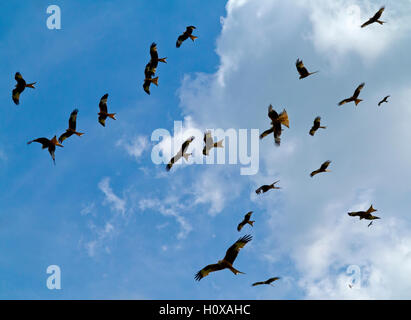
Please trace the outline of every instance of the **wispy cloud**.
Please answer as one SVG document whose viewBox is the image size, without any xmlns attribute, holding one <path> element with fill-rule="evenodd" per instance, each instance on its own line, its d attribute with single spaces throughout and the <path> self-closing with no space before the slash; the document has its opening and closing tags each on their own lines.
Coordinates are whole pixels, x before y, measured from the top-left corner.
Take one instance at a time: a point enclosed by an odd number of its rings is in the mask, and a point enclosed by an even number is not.
<svg viewBox="0 0 411 320">
<path fill-rule="evenodd" d="M 126 139 L 124 138 L 117 141 L 116 146 L 122 147 L 126 150 L 127 154 L 135 158 L 135 160 L 138 160 L 148 148 L 149 146 L 149 142 L 147 137 L 145 136 L 136 136 L 135 138 L 131 139 Z"/>
</svg>

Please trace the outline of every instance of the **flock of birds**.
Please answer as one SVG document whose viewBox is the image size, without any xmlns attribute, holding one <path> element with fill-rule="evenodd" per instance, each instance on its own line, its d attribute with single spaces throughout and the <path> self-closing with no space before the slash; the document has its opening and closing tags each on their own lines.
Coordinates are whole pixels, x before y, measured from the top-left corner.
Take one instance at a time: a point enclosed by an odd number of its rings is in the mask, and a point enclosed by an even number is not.
<svg viewBox="0 0 411 320">
<path fill-rule="evenodd" d="M 244 235 L 235 242 L 227 251 L 223 259 L 214 264 L 208 265 L 202 269 L 195 275 L 195 279 L 199 281 L 210 273 L 225 269 L 231 270 L 235 275 L 243 273 L 232 266 L 240 250 L 252 239 L 252 235 Z M 68 129 L 58 138 L 55 136 L 51 139 L 43 137 L 29 141 L 28 144 L 35 142 L 40 143 L 43 149 L 48 149 L 54 163 L 56 146 L 63 147 L 62 142 L 73 135 L 81 136 L 84 134 L 76 131 L 76 123 L 78 112 L 77 108 L 70 113 Z M 260 140 L 273 133 L 275 145 L 279 146 L 281 141 L 282 126 L 289 128 L 289 122 L 288 115 L 285 109 L 279 114 L 275 111 L 272 105 L 268 106 L 268 116 L 271 121 L 270 128 L 266 130 L 260 135 Z M 150 60 L 145 67 L 144 74 L 143 90 L 150 95 L 150 84 L 158 85 L 158 77 L 155 77 L 157 67 L 159 62 L 167 63 L 166 58 L 159 58 L 156 43 L 152 43 L 150 47 Z M 27 83 L 18 71 L 15 75 L 16 85 L 12 92 L 12 99 L 17 106 L 20 102 L 20 95 L 24 92 L 25 88 L 34 88 L 35 83 Z M 188 159 L 191 153 L 187 153 L 190 144 L 194 139 L 193 135 L 187 139 L 182 145 L 179 151 L 174 155 L 166 166 L 166 170 L 170 171 L 174 163 L 183 158 Z M 108 113 L 107 103 L 108 93 L 101 97 L 99 104 L 98 122 L 104 127 L 107 118 L 116 120 L 115 113 Z M 223 148 L 223 140 L 214 142 L 211 132 L 207 131 L 204 135 L 204 144 L 203 155 L 208 157 L 209 151 L 213 148 Z M 369 227 L 374 219 L 381 219 L 371 214 L 376 211 L 371 205 L 367 211 L 349 212 L 348 215 L 354 217 L 358 216 L 361 219 L 371 220 Z M 185 40 L 189 38 L 193 41 L 198 38 L 192 34 L 196 27 L 192 26 L 187 26 L 185 32 L 178 37 L 175 47 L 179 48 Z M 362 100 L 358 98 L 361 91 L 364 87 L 366 83 L 361 83 L 356 89 L 352 96 L 343 100 L 338 103 L 340 106 L 353 101 L 357 106 Z M 318 72 L 309 72 L 301 60 L 297 58 L 296 67 L 299 74 L 299 79 L 303 79 Z M 377 23 L 382 24 L 386 22 L 379 20 L 384 10 L 383 6 L 378 12 L 361 26 L 362 28 L 373 23 Z M 245 225 L 253 226 L 254 221 L 250 220 L 253 212 L 251 211 L 245 215 L 243 220 L 238 224 L 237 229 L 240 232 Z M 309 131 L 309 135 L 313 136 L 319 128 L 326 129 L 326 126 L 321 126 L 321 117 L 317 116 L 314 120 L 313 125 Z M 265 193 L 272 189 L 280 189 L 276 184 L 280 181 L 276 181 L 271 184 L 262 186 L 254 191 L 258 194 Z M 327 160 L 321 165 L 319 169 L 312 171 L 310 175 L 312 177 L 320 173 L 329 172 L 328 167 L 332 161 Z M 252 286 L 262 285 L 265 284 L 270 285 L 280 277 L 272 277 L 267 280 L 253 283 Z M 385 96 L 378 104 L 386 103 L 389 96 Z"/>
</svg>

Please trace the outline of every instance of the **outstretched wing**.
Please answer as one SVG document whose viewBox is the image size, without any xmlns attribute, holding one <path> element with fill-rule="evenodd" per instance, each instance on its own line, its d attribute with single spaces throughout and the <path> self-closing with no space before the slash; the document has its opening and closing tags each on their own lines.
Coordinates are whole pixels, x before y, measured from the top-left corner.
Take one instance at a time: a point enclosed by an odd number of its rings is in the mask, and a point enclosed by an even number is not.
<svg viewBox="0 0 411 320">
<path fill-rule="evenodd" d="M 272 121 L 276 121 L 277 120 L 279 116 L 277 112 L 273 109 L 272 105 L 270 104 L 268 108 L 268 116 Z"/>
<path fill-rule="evenodd" d="M 256 286 L 265 284 L 265 282 L 256 282 L 252 284 L 252 286 Z"/>
<path fill-rule="evenodd" d="M 100 100 L 99 104 L 100 112 L 103 113 L 107 113 L 107 104 L 108 94 L 104 94 Z"/>
<path fill-rule="evenodd" d="M 169 172 L 174 163 L 178 161 L 182 156 L 182 154 L 180 150 L 176 155 L 172 158 L 171 159 L 167 165 L 166 168 L 167 172 L 168 170 Z"/>
<path fill-rule="evenodd" d="M 70 116 L 69 121 L 69 128 L 73 130 L 74 132 L 76 129 L 76 120 L 78 112 L 78 109 L 74 109 L 76 110 L 73 110 Z"/>
<path fill-rule="evenodd" d="M 61 143 L 66 139 L 70 137 L 73 133 L 69 131 L 64 132 L 61 136 L 60 136 L 58 140 L 59 140 L 60 144 Z"/>
<path fill-rule="evenodd" d="M 207 276 L 209 273 L 217 271 L 224 269 L 224 267 L 219 264 L 211 264 L 209 265 L 208 265 L 199 271 L 195 276 L 195 280 L 199 281 L 203 278 Z"/>
<path fill-rule="evenodd" d="M 19 100 L 21 91 L 17 88 L 14 88 L 12 91 L 12 98 L 13 102 L 17 105 L 19 105 Z"/>
<path fill-rule="evenodd" d="M 320 169 L 321 171 L 325 171 L 331 162 L 331 161 L 328 160 L 326 161 L 321 165 Z"/>
<path fill-rule="evenodd" d="M 42 148 L 44 149 L 48 147 L 50 144 L 50 140 L 48 138 L 42 137 L 40 138 L 39 138 L 32 140 L 28 142 L 27 143 L 27 144 L 31 144 L 32 142 L 36 142 L 42 144 Z"/>
<path fill-rule="evenodd" d="M 353 98 L 355 99 L 359 96 L 360 92 L 363 88 L 365 85 L 365 83 L 361 83 L 356 89 L 354 93 Z"/>
<path fill-rule="evenodd" d="M 274 277 L 269 279 L 265 282 L 268 284 L 269 284 L 275 281 L 280 279 L 280 277 Z"/>
<path fill-rule="evenodd" d="M 375 21 L 379 19 L 380 18 L 382 14 L 385 9 L 384 5 L 383 7 L 380 8 L 375 14 L 375 15 L 371 18 Z"/>
<path fill-rule="evenodd" d="M 226 252 L 226 254 L 224 258 L 224 260 L 232 264 L 233 264 L 241 248 L 243 248 L 248 242 L 252 240 L 252 236 L 250 235 L 245 235 L 234 243 Z"/>
<path fill-rule="evenodd" d="M 340 106 L 346 103 L 348 103 L 354 100 L 352 98 L 348 98 L 346 99 L 345 99 L 339 102 L 338 105 Z"/>
<path fill-rule="evenodd" d="M 265 131 L 261 134 L 259 138 L 262 139 L 266 136 L 274 132 L 274 128 L 272 126 L 271 128 Z"/>
</svg>

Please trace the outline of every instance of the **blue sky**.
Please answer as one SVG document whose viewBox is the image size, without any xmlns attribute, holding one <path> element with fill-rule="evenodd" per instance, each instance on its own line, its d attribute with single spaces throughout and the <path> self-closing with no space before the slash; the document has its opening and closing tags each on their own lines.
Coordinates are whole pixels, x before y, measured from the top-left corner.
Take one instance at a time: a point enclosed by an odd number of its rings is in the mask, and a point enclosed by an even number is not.
<svg viewBox="0 0 411 320">
<path fill-rule="evenodd" d="M 408 150 L 409 101 L 411 97 L 408 60 L 411 5 L 409 1 L 387 1 L 383 18 L 389 22 L 383 26 L 373 25 L 361 30 L 358 26 L 380 8 L 374 1 L 275 1 L 269 0 L 157 1 L 64 1 L 8 2 L 1 5 L 1 94 L 3 115 L 0 119 L 0 275 L 0 299 L 223 299 L 410 298 L 411 246 L 409 208 L 411 154 Z M 184 121 L 185 128 L 254 128 L 265 130 L 268 124 L 267 107 L 271 102 L 276 110 L 286 108 L 290 119 L 290 129 L 285 129 L 278 149 L 269 137 L 260 142 L 260 171 L 255 176 L 240 176 L 238 165 L 183 165 L 166 174 L 164 166 L 153 164 L 150 155 L 154 143 L 150 141 L 151 132 L 159 128 L 172 129 L 175 121 Z M 240 253 L 234 265 L 247 274 L 235 276 L 226 270 L 212 274 L 197 284 L 193 275 L 203 267 L 222 258 L 227 248 L 246 232 L 255 237 Z M 38 137 L 60 135 L 66 128 L 69 114 L 78 107 L 77 129 L 85 135 L 66 140 L 63 148 L 56 151 L 56 167 L 47 152 L 35 144 L 27 146 L 26 142 Z M 149 57 L 149 45 L 157 42 L 160 57 L 168 56 L 167 63 L 158 66 L 159 87 L 152 86 L 150 97 L 142 91 L 143 72 Z M 23 92 L 19 107 L 12 104 L 11 95 L 16 70 L 29 82 L 37 81 L 36 89 Z M 382 218 L 369 229 L 364 222 L 349 218 L 345 212 L 366 209 L 372 203 Z M 62 18 L 62 30 L 49 30 L 46 26 L 46 7 L 51 4 L 60 5 Z M 116 112 L 116 121 L 108 120 L 105 129 L 97 122 L 98 102 L 108 92 L 108 112 Z M 46 268 L 53 264 L 59 265 L 62 273 L 62 290 L 48 290 Z M 366 83 L 359 107 L 349 104 L 337 108 L 337 102 L 350 95 L 361 81 Z M 198 39 L 175 48 L 176 38 L 189 25 L 195 25 Z M 299 56 L 310 70 L 321 70 L 317 75 L 299 81 L 294 63 Z M 362 287 L 348 288 L 350 276 L 345 272 L 351 264 L 361 269 Z M 254 191 L 258 186 L 278 180 L 283 189 L 256 197 Z M 236 227 L 245 213 L 254 210 L 255 225 L 237 233 Z M 332 160 L 331 173 L 310 178 L 309 173 L 327 159 Z M 273 276 L 283 277 L 274 287 L 252 288 L 249 284 Z M 308 132 L 317 114 L 328 128 L 311 137 Z M 376 103 L 387 94 L 391 95 L 390 103 L 378 108 Z"/>
</svg>

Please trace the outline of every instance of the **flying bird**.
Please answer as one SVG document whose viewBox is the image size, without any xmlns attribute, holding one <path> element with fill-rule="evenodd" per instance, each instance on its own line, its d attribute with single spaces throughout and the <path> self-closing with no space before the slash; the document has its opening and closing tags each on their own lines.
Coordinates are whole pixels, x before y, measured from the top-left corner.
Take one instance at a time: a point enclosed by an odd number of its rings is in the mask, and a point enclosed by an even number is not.
<svg viewBox="0 0 411 320">
<path fill-rule="evenodd" d="M 16 72 L 15 75 L 15 79 L 17 82 L 17 83 L 15 87 L 12 91 L 12 98 L 15 104 L 18 105 L 19 105 L 19 101 L 20 95 L 25 89 L 27 87 L 35 89 L 34 84 L 36 84 L 36 82 L 27 84 L 26 82 L 20 73 L 21 72 Z"/>
<path fill-rule="evenodd" d="M 158 77 L 153 78 L 155 74 L 156 68 L 153 69 L 153 68 L 150 61 L 146 66 L 144 71 L 145 77 L 143 84 L 143 88 L 146 93 L 150 95 L 150 87 L 151 83 L 154 83 L 157 87 L 158 85 Z"/>
<path fill-rule="evenodd" d="M 31 144 L 32 142 L 36 142 L 42 144 L 42 149 L 44 149 L 48 148 L 48 150 L 53 160 L 53 161 L 55 165 L 55 154 L 56 146 L 63 147 L 57 140 L 56 136 L 55 136 L 50 140 L 44 137 L 40 138 L 27 142 L 27 144 Z"/>
<path fill-rule="evenodd" d="M 312 177 L 317 174 L 320 173 L 325 172 L 329 172 L 331 171 L 327 169 L 329 165 L 332 162 L 328 160 L 326 161 L 322 164 L 320 168 L 312 172 L 311 172 L 310 176 Z"/>
<path fill-rule="evenodd" d="M 167 165 L 166 168 L 167 171 L 171 171 L 170 170 L 174 163 L 176 163 L 179 159 L 183 157 L 188 161 L 188 159 L 191 154 L 186 153 L 187 150 L 190 144 L 194 139 L 196 137 L 192 136 L 186 140 L 182 145 L 180 150 L 178 152 L 170 161 Z"/>
<path fill-rule="evenodd" d="M 209 151 L 213 148 L 223 148 L 223 144 L 224 139 L 221 140 L 217 142 L 214 142 L 210 131 L 207 131 L 204 135 L 203 142 L 204 140 L 205 145 L 203 149 L 203 155 L 209 155 Z"/>
<path fill-rule="evenodd" d="M 388 103 L 388 100 L 387 99 L 391 96 L 389 95 L 385 96 L 378 104 L 379 107 L 382 103 Z"/>
<path fill-rule="evenodd" d="M 260 139 L 262 139 L 266 136 L 274 132 L 274 136 L 275 144 L 279 146 L 281 141 L 280 137 L 281 135 L 282 130 L 281 125 L 283 125 L 289 128 L 289 122 L 288 115 L 285 109 L 279 114 L 274 110 L 271 104 L 270 104 L 268 108 L 268 116 L 271 120 L 271 125 L 273 126 L 269 129 L 265 131 L 260 135 Z"/>
<path fill-rule="evenodd" d="M 236 275 L 240 273 L 243 274 L 245 273 L 241 272 L 233 267 L 233 264 L 241 248 L 243 248 L 248 242 L 252 240 L 252 235 L 245 235 L 238 240 L 227 250 L 224 258 L 216 263 L 217 264 L 212 264 L 208 265 L 198 272 L 195 276 L 195 280 L 199 281 L 210 273 L 228 268 L 230 270 Z"/>
<path fill-rule="evenodd" d="M 308 71 L 304 65 L 302 60 L 298 59 L 297 59 L 296 63 L 296 67 L 298 72 L 300 76 L 299 79 L 302 79 L 307 77 L 311 75 L 320 72 L 318 71 L 312 72 L 308 72 Z"/>
<path fill-rule="evenodd" d="M 309 132 L 310 135 L 313 136 L 314 136 L 315 133 L 319 128 L 326 129 L 326 126 L 321 126 L 321 117 L 317 116 L 314 120 L 313 125 Z"/>
<path fill-rule="evenodd" d="M 252 286 L 265 285 L 269 285 L 274 286 L 271 283 L 275 281 L 280 279 L 280 277 L 274 277 L 272 278 L 271 278 L 265 281 L 257 282 L 253 283 Z"/>
<path fill-rule="evenodd" d="M 195 28 L 196 30 L 196 27 L 192 26 L 187 26 L 186 29 L 183 34 L 181 34 L 178 38 L 176 43 L 176 47 L 179 48 L 183 42 L 189 38 L 194 42 L 194 40 L 198 38 L 197 36 L 193 36 L 192 33 Z"/>
<path fill-rule="evenodd" d="M 281 180 L 278 180 L 273 183 L 269 185 L 264 185 L 258 188 L 255 192 L 258 194 L 264 193 L 270 190 L 271 189 L 281 189 L 281 188 L 274 185 L 280 181 Z"/>
<path fill-rule="evenodd" d="M 365 84 L 366 83 L 361 83 L 356 89 L 353 95 L 349 98 L 347 98 L 339 102 L 338 105 L 340 106 L 346 103 L 348 103 L 354 101 L 356 106 L 357 105 L 362 101 L 362 99 L 358 99 L 358 97 Z"/>
<path fill-rule="evenodd" d="M 61 144 L 65 139 L 66 139 L 70 137 L 74 134 L 75 134 L 78 136 L 80 136 L 84 134 L 76 131 L 76 122 L 78 111 L 78 109 L 74 109 L 70 115 L 69 122 L 69 127 L 58 139 Z"/>
<path fill-rule="evenodd" d="M 379 219 L 381 218 L 373 215 L 372 216 L 372 212 L 374 212 L 378 210 L 374 209 L 372 205 L 371 205 L 367 211 L 349 212 L 348 211 L 348 215 L 353 217 L 357 216 L 361 219 L 360 220 L 364 219 L 367 220 L 372 220 Z M 371 224 L 367 225 L 370 226 Z"/>
<path fill-rule="evenodd" d="M 105 121 L 107 117 L 112 118 L 110 119 L 116 120 L 116 118 L 114 117 L 116 113 L 108 113 L 107 104 L 108 94 L 104 94 L 100 100 L 99 105 L 100 112 L 98 113 L 99 117 L 98 118 L 99 123 L 103 126 L 105 126 Z"/>
<path fill-rule="evenodd" d="M 238 224 L 237 230 L 240 231 L 242 230 L 240 229 L 242 229 L 244 225 L 249 224 L 252 226 L 255 221 L 250 220 L 251 216 L 253 212 L 254 211 L 251 211 L 247 213 L 244 217 L 243 221 Z"/>
<path fill-rule="evenodd" d="M 156 43 L 153 42 L 150 47 L 150 54 L 151 58 L 150 62 L 151 68 L 155 69 L 154 70 L 154 74 L 159 62 L 166 63 L 167 63 L 166 61 L 167 57 L 161 58 L 158 57 L 157 47 Z"/>
<path fill-rule="evenodd" d="M 379 20 L 385 8 L 386 7 L 382 7 L 375 13 L 376 14 L 367 21 L 361 25 L 361 28 L 363 28 L 368 25 L 376 22 L 382 25 L 386 22 L 384 21 Z"/>
</svg>

